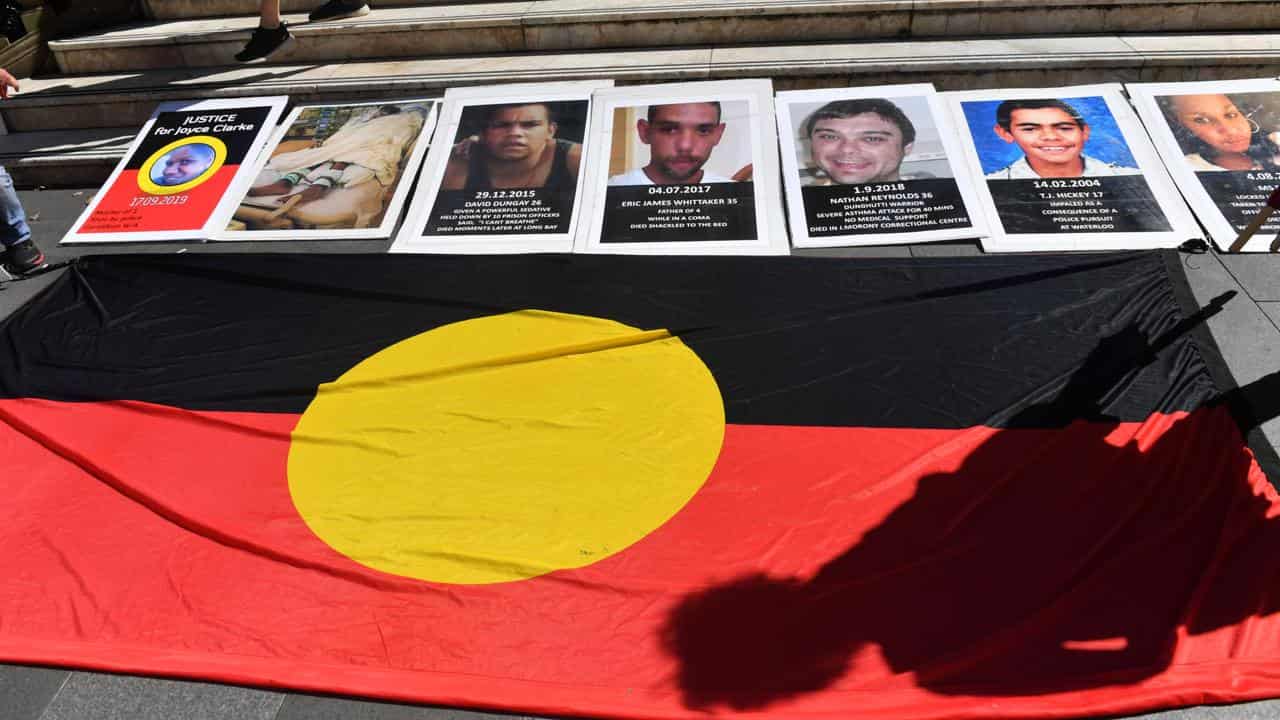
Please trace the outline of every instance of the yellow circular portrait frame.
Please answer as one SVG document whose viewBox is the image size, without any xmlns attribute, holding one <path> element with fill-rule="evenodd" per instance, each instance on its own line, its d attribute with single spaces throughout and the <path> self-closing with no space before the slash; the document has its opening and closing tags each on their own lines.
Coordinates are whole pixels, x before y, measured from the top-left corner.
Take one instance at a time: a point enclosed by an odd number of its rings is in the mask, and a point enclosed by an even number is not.
<svg viewBox="0 0 1280 720">
<path fill-rule="evenodd" d="M 199 135 L 177 140 L 164 146 L 152 154 L 143 164 L 137 177 L 138 186 L 144 191 L 153 195 L 171 195 L 189 190 L 205 182 L 223 166 L 227 156 L 227 147 L 221 139 L 207 135 Z M 214 160 L 207 169 L 195 178 L 179 185 L 163 186 L 151 181 L 151 170 L 160 159 L 180 147 L 195 144 L 203 144 L 211 147 L 214 151 Z"/>
</svg>

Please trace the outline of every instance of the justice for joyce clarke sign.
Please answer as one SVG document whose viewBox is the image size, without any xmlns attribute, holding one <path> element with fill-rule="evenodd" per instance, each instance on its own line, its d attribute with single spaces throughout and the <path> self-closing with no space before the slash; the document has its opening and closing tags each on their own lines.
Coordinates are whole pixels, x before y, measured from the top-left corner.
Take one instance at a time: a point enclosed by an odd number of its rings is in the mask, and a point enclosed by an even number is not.
<svg viewBox="0 0 1280 720">
<path fill-rule="evenodd" d="M 272 107 L 245 107 L 233 109 L 168 111 L 158 113 L 143 139 L 133 150 L 121 169 L 76 232 L 83 234 L 197 230 L 203 227 L 219 204 L 264 129 Z"/>
</svg>

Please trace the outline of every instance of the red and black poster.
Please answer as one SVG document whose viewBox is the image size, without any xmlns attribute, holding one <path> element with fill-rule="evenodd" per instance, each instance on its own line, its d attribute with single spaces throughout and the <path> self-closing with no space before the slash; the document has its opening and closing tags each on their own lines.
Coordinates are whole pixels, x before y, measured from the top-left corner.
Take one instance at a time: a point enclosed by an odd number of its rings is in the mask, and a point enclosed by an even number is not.
<svg viewBox="0 0 1280 720">
<path fill-rule="evenodd" d="M 0 483 L 0 660 L 218 680 L 540 714 L 633 718 L 1057 717 L 1126 714 L 1186 704 L 1280 696 L 1280 502 L 1260 464 L 1274 470 L 1274 454 L 1245 442 L 1252 428 L 1277 413 L 1277 378 L 1235 388 L 1203 324 L 1223 301 L 1197 308 L 1173 254 L 1136 253 L 1086 257 L 860 259 L 556 256 L 451 257 L 162 255 L 86 258 L 0 327 L 0 449 L 7 461 Z"/>
<path fill-rule="evenodd" d="M 221 228 L 213 221 L 228 213 L 230 190 L 246 181 L 242 167 L 252 165 L 288 100 L 283 97 L 266 97 L 162 104 L 146 123 L 124 159 L 63 241 L 69 243 L 204 239 Z"/>
</svg>

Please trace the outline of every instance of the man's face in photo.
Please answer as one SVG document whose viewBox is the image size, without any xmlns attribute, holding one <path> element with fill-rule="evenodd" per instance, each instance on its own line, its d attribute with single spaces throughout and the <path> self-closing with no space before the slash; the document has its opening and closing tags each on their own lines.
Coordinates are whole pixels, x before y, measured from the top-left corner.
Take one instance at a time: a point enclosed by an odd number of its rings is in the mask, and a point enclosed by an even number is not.
<svg viewBox="0 0 1280 720">
<path fill-rule="evenodd" d="M 550 119 L 547 107 L 541 104 L 531 104 L 501 108 L 491 115 L 482 135 L 482 141 L 490 157 L 516 162 L 531 157 L 541 157 L 547 145 L 554 138 L 557 127 Z"/>
<path fill-rule="evenodd" d="M 720 122 L 718 107 L 710 103 L 685 103 L 658 106 L 654 109 L 652 121 L 642 119 L 638 121 L 637 128 L 640 140 L 649 146 L 651 158 L 648 168 L 659 176 L 654 181 L 670 184 L 693 183 L 724 133 L 725 125 Z"/>
<path fill-rule="evenodd" d="M 911 151 L 912 145 L 904 145 L 901 129 L 893 122 L 872 111 L 847 118 L 822 119 L 815 122 L 810 135 L 811 153 L 815 164 L 834 182 L 840 184 L 851 184 L 897 180 L 903 157 Z"/>
<path fill-rule="evenodd" d="M 164 160 L 162 175 L 162 184 L 169 186 L 178 185 L 195 179 L 208 169 L 211 163 L 210 159 L 188 147 L 181 147 L 168 154 Z"/>
<path fill-rule="evenodd" d="M 1014 110 L 1011 114 L 1009 131 L 998 125 L 994 129 L 1005 142 L 1016 143 L 1026 156 L 1033 169 L 1038 165 L 1042 167 L 1080 163 L 1083 148 L 1089 137 L 1089 128 L 1082 125 L 1065 110 L 1055 107 Z"/>
</svg>

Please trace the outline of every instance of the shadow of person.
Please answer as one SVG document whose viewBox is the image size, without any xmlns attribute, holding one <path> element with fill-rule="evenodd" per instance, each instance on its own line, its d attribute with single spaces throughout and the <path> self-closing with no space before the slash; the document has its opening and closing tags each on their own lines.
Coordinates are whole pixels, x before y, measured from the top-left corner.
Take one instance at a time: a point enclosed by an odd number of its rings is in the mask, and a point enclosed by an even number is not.
<svg viewBox="0 0 1280 720">
<path fill-rule="evenodd" d="M 1241 438 L 1242 432 L 1280 413 L 1280 373 L 1213 399 L 1192 412 L 1155 413 L 1142 422 L 1123 422 L 1106 411 L 1165 349 L 1177 364 L 1202 362 L 1189 343 L 1171 345 L 1230 299 L 1230 293 L 1151 341 L 1134 325 L 1102 340 L 1054 397 L 988 423 L 1004 429 L 976 428 L 981 438 L 954 471 L 924 474 L 911 497 L 808 579 L 750 575 L 689 595 L 673 610 L 664 629 L 663 646 L 678 662 L 678 681 L 686 706 L 700 710 L 720 705 L 746 711 L 841 683 L 841 689 L 914 686 L 939 694 L 1002 696 L 1039 694 L 1130 683 L 1158 674 L 1170 665 L 1181 633 L 1206 633 L 1280 608 L 1266 578 L 1280 569 L 1280 523 L 1269 520 L 1274 496 Z"/>
</svg>

